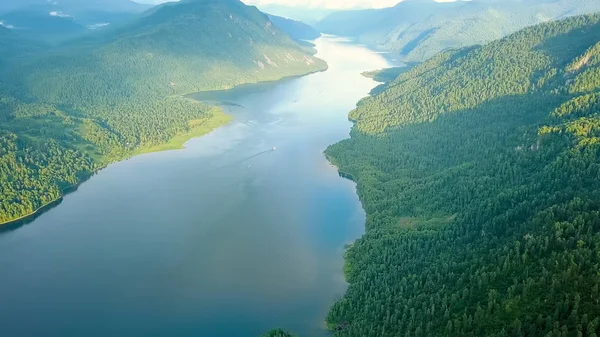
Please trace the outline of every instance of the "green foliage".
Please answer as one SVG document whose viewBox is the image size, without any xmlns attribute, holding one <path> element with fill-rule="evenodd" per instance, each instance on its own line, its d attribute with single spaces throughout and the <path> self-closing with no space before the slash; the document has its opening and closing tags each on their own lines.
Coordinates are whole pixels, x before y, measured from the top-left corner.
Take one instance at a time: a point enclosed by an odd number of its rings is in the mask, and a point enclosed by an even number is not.
<svg viewBox="0 0 600 337">
<path fill-rule="evenodd" d="M 274 329 L 264 334 L 260 337 L 294 337 L 294 335 L 282 329 Z"/>
<path fill-rule="evenodd" d="M 225 89 L 244 83 L 278 79 L 324 69 L 326 65 L 271 24 L 266 15 L 238 1 L 194 0 L 160 6 L 125 26 L 66 44 L 59 48 L 45 49 L 23 39 L 13 32 L 0 29 L 0 52 L 4 45 L 11 52 L 0 56 L 0 133 L 3 137 L 0 173 L 0 223 L 21 217 L 59 197 L 63 189 L 109 163 L 142 152 L 179 148 L 190 137 L 201 135 L 230 120 L 221 110 L 183 97 L 189 93 L 206 90 Z"/>
<path fill-rule="evenodd" d="M 350 138 L 332 146 L 325 152 L 339 168 L 341 174 L 355 180 L 367 215 L 366 234 L 347 250 L 347 277 L 350 285 L 345 297 L 334 305 L 326 320 L 336 336 L 596 336 L 600 331 L 600 253 L 600 86 L 585 73 L 600 67 L 591 63 L 573 68 L 583 59 L 593 60 L 600 31 L 600 15 L 589 15 L 532 27 L 489 45 L 441 55 L 399 76 L 374 97 L 363 100 L 351 115 L 357 121 Z"/>
<path fill-rule="evenodd" d="M 567 16 L 590 13 L 600 10 L 600 3 L 595 0 L 559 0 L 553 1 L 535 0 L 491 1 L 482 0 L 463 2 L 437 3 L 430 1 L 404 1 L 391 8 L 376 10 L 352 11 L 333 13 L 319 24 L 321 31 L 338 35 L 351 36 L 362 42 L 398 52 L 405 61 L 421 62 L 430 58 L 443 51 L 485 43 L 505 36 L 525 27 Z"/>
</svg>

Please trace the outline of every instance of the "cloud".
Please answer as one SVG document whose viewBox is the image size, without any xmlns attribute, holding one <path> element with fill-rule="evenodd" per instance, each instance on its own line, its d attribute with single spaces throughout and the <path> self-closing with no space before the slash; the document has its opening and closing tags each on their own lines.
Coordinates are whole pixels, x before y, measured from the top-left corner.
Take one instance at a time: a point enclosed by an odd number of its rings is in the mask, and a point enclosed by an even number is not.
<svg viewBox="0 0 600 337">
<path fill-rule="evenodd" d="M 92 24 L 88 25 L 87 28 L 92 30 L 108 26 L 109 24 L 110 26 L 110 22 L 105 22 L 107 23 L 102 23 Z"/>
<path fill-rule="evenodd" d="M 48 14 L 51 16 L 64 18 L 68 17 L 72 17 L 71 16 L 63 13 L 59 11 L 53 11 Z"/>
<path fill-rule="evenodd" d="M 15 27 L 13 25 L 7 24 L 3 21 L 0 21 L 0 26 L 10 29 L 14 29 Z"/>
</svg>

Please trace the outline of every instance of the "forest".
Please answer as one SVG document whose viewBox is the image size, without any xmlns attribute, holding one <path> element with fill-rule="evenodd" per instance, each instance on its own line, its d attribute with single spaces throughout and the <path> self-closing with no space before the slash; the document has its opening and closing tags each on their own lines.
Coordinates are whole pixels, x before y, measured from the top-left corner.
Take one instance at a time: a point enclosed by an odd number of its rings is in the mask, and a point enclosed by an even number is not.
<svg viewBox="0 0 600 337">
<path fill-rule="evenodd" d="M 204 0 L 159 6 L 127 24 L 54 46 L 22 36 L 16 31 L 0 27 L 0 224 L 25 216 L 60 197 L 64 188 L 71 186 L 108 164 L 143 152 L 181 147 L 185 137 L 199 136 L 231 120 L 219 109 L 188 99 L 184 95 L 199 91 L 225 89 L 244 83 L 279 79 L 283 77 L 304 74 L 325 69 L 325 62 L 314 57 L 312 48 L 299 45 L 271 22 L 265 14 L 239 1 Z"/>
<path fill-rule="evenodd" d="M 383 86 L 370 97 L 363 99 L 349 116 L 355 123 L 350 138 L 328 147 L 325 155 L 338 167 L 341 175 L 355 181 L 360 198 L 367 215 L 366 234 L 347 249 L 345 271 L 349 286 L 346 295 L 331 308 L 326 323 L 336 336 L 598 336 L 600 325 L 600 14 L 573 17 L 532 27 L 486 45 L 443 53 L 405 72 Z"/>
</svg>

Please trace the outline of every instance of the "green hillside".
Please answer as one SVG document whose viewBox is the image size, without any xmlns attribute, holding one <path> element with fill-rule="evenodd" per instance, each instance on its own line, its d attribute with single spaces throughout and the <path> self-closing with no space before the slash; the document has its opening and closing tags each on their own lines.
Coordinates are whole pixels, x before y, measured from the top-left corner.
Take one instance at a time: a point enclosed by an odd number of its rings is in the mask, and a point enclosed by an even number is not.
<svg viewBox="0 0 600 337">
<path fill-rule="evenodd" d="M 600 120 L 600 14 L 577 17 L 532 27 L 487 45 L 442 54 L 400 75 L 372 97 L 364 99 L 350 115 L 356 122 L 350 138 L 328 148 L 326 154 L 344 176 L 356 181 L 360 198 L 367 214 L 366 234 L 347 250 L 345 271 L 350 285 L 345 297 L 334 305 L 326 320 L 336 336 L 597 336 L 600 332 Z"/>
<path fill-rule="evenodd" d="M 430 58 L 442 51 L 478 44 L 483 44 L 507 35 L 525 27 L 569 16 L 591 13 L 600 10 L 600 2 L 592 0 L 478 0 L 463 2 L 436 3 L 432 1 L 420 1 L 410 0 L 399 3 L 395 7 L 377 10 L 335 12 L 316 25 L 322 32 L 353 37 L 363 43 L 398 52 L 403 60 L 413 62 L 420 62 Z"/>
<path fill-rule="evenodd" d="M 15 32 L 1 30 L 0 37 L 13 44 L 10 50 L 25 50 L 19 54 L 5 56 L 0 65 L 0 137 L 1 145 L 0 159 L 0 223 L 26 215 L 60 196 L 62 189 L 78 182 L 93 171 L 109 163 L 138 153 L 180 147 L 185 140 L 207 132 L 229 120 L 220 110 L 188 99 L 181 95 L 199 91 L 230 88 L 239 84 L 274 79 L 321 70 L 327 67 L 323 61 L 315 58 L 272 24 L 265 14 L 236 0 L 192 0 L 157 7 L 130 24 L 54 48 L 29 52 L 32 43 L 18 38 Z"/>
</svg>

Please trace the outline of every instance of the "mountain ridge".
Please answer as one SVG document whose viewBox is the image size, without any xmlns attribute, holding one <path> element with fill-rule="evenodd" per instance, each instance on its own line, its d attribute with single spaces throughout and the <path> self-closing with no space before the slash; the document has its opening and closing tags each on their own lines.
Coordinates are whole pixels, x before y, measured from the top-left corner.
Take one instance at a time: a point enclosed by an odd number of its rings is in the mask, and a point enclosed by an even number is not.
<svg viewBox="0 0 600 337">
<path fill-rule="evenodd" d="M 368 10 L 343 11 L 331 14 L 316 26 L 321 32 L 351 37 L 360 42 L 382 49 L 397 52 L 405 62 L 421 62 L 445 50 L 486 43 L 501 38 L 522 28 L 551 20 L 576 15 L 589 13 L 600 10 L 600 3 L 592 0 L 565 0 L 547 1 L 537 0 L 533 1 L 517 0 L 508 1 L 480 0 L 437 3 L 433 1 L 420 1 L 411 0 L 402 2 L 391 8 Z"/>
</svg>

